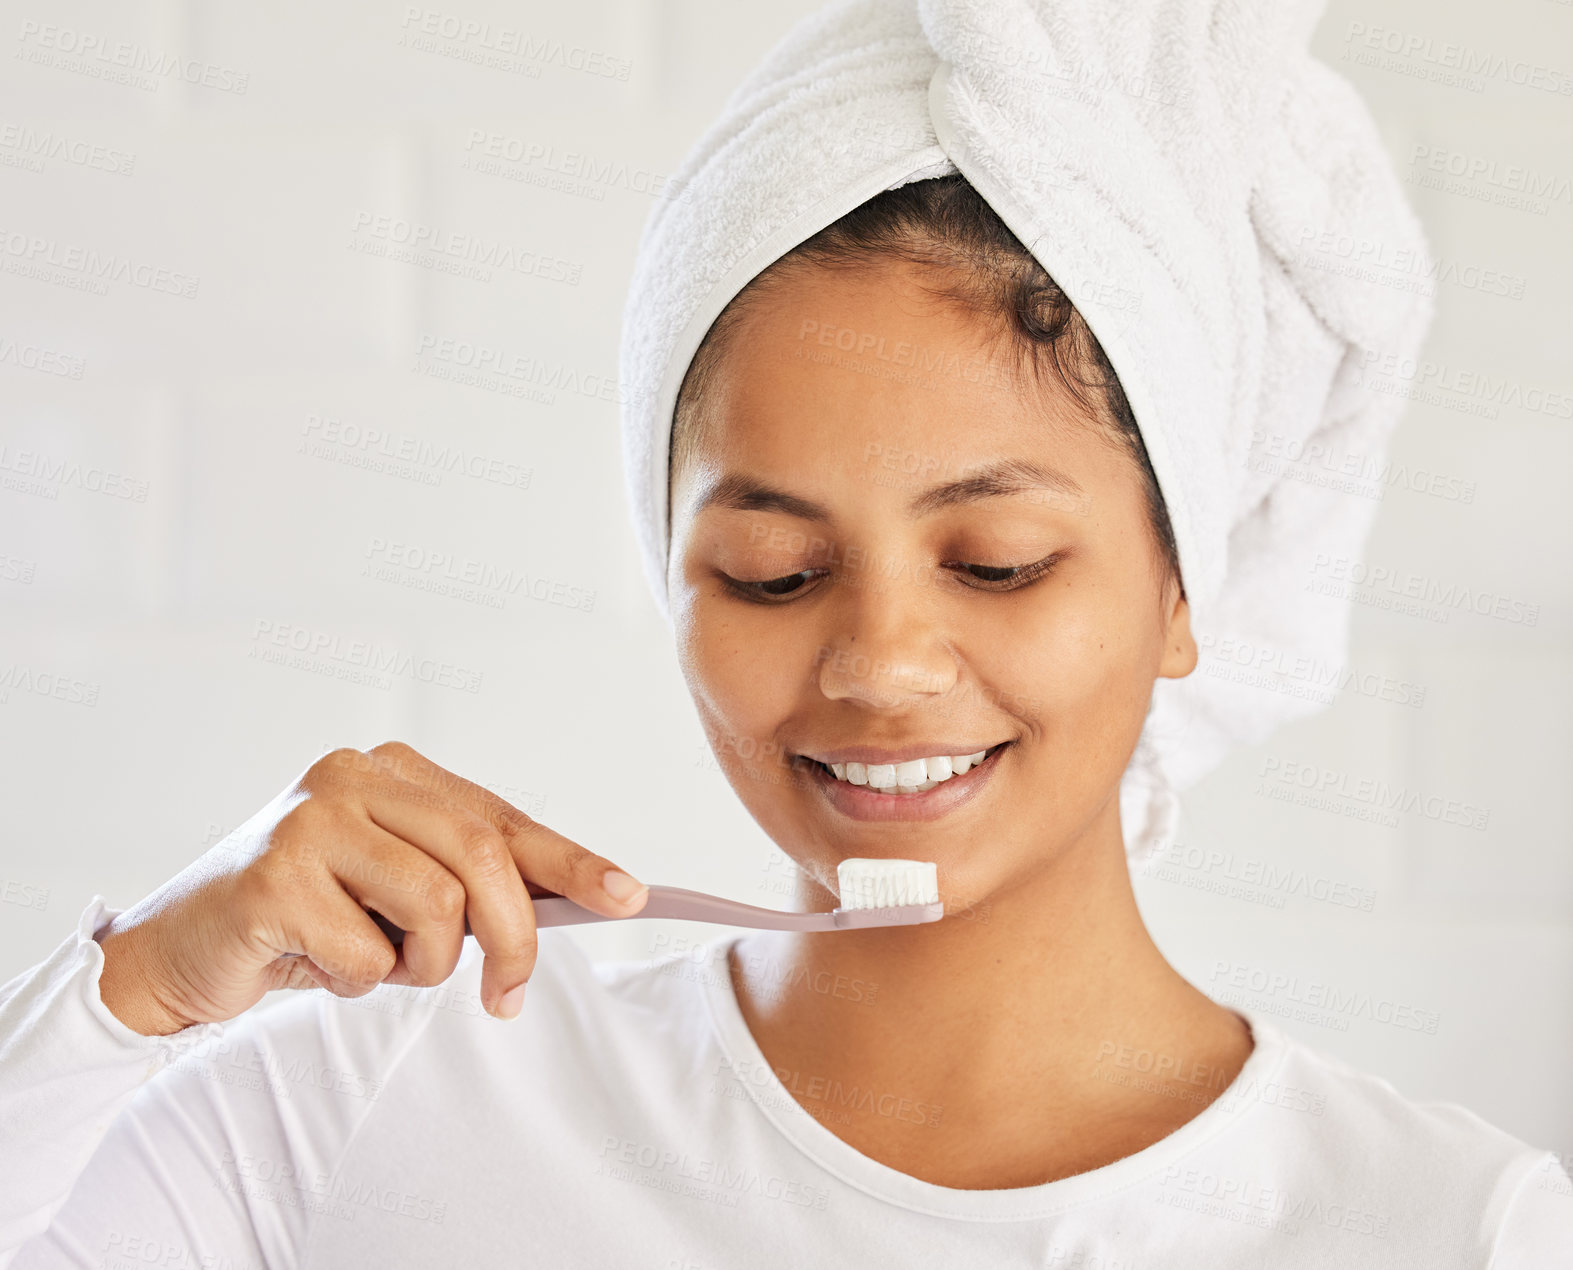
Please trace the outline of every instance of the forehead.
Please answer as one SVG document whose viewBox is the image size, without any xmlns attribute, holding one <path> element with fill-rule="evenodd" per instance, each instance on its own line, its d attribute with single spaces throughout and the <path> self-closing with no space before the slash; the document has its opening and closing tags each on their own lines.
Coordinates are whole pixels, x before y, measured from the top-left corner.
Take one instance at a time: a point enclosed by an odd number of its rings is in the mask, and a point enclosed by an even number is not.
<svg viewBox="0 0 1573 1270">
<path fill-rule="evenodd" d="M 785 272 L 748 301 L 726 339 L 706 384 L 694 450 L 705 468 L 868 480 L 872 470 L 917 476 L 955 473 L 1004 455 L 1031 455 L 1092 469 L 1110 456 L 1103 429 L 1090 423 L 1083 407 L 1047 368 L 1038 375 L 999 317 L 979 315 L 933 292 L 937 280 L 914 264 L 884 260 L 858 268 L 799 267 Z"/>
</svg>

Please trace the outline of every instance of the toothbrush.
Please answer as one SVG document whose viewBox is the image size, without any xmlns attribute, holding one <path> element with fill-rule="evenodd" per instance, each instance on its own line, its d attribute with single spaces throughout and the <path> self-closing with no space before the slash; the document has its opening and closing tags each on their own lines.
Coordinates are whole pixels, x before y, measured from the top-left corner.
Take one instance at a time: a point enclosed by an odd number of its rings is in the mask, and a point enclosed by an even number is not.
<svg viewBox="0 0 1573 1270">
<path fill-rule="evenodd" d="M 891 859 L 849 858 L 838 864 L 838 883 L 842 904 L 829 913 L 793 913 L 755 906 L 674 886 L 649 885 L 649 896 L 641 911 L 627 918 L 610 917 L 584 908 L 566 897 L 554 894 L 531 898 L 537 927 L 658 918 L 689 920 L 753 928 L 811 932 L 918 924 L 938 921 L 945 915 L 937 884 L 937 867 L 934 863 Z M 401 943 L 406 933 L 376 911 L 369 913 L 394 944 Z"/>
</svg>

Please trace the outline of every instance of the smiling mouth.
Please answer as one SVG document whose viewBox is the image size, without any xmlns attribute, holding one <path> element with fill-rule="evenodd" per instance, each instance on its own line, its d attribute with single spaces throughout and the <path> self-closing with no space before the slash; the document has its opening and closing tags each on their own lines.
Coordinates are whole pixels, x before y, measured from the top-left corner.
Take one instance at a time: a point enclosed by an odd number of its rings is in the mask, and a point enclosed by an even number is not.
<svg viewBox="0 0 1573 1270">
<path fill-rule="evenodd" d="M 860 788 L 864 793 L 899 798 L 920 794 L 991 763 L 997 754 L 1012 743 L 1007 741 L 970 755 L 923 759 L 897 764 L 870 765 L 853 763 L 831 765 L 803 756 L 803 760 L 831 781 Z"/>
</svg>

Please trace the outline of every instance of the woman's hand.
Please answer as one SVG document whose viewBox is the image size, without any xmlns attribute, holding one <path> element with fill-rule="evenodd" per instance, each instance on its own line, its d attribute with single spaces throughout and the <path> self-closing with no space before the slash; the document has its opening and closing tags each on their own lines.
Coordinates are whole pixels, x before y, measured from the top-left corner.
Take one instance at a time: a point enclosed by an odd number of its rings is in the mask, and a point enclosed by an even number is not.
<svg viewBox="0 0 1573 1270">
<path fill-rule="evenodd" d="M 105 956 L 100 996 L 116 1018 L 143 1035 L 165 1035 L 199 1022 L 227 1020 L 247 1010 L 270 989 L 324 987 L 340 996 L 361 996 L 382 982 L 434 986 L 451 975 L 462 950 L 466 918 L 485 955 L 480 993 L 486 1009 L 500 1018 L 517 1016 L 536 955 L 536 930 L 527 882 L 610 917 L 630 916 L 642 907 L 648 892 L 610 862 L 540 824 L 494 794 L 434 764 L 403 743 L 389 742 L 365 752 L 346 748 L 326 754 L 250 820 L 98 934 Z M 373 908 L 408 933 L 397 949 L 366 911 Z"/>
</svg>

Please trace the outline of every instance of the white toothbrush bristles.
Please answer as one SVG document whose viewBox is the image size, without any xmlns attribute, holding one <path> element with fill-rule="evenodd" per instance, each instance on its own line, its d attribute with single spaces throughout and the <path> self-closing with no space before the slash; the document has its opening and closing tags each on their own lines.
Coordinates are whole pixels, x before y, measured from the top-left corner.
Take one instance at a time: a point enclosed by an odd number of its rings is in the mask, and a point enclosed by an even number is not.
<svg viewBox="0 0 1573 1270">
<path fill-rule="evenodd" d="M 933 904 L 940 901 L 935 863 L 896 859 L 848 858 L 837 865 L 841 909 L 850 910 Z"/>
</svg>

